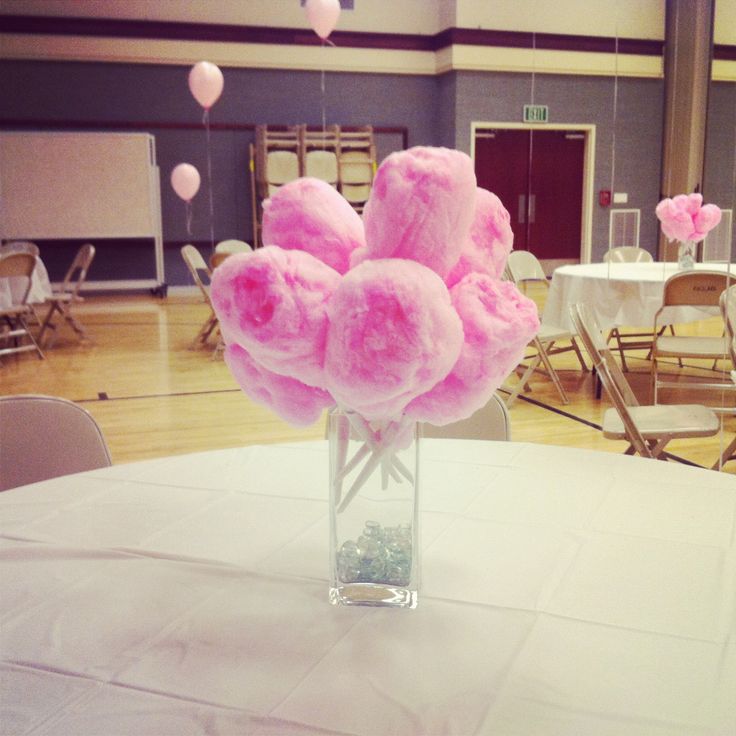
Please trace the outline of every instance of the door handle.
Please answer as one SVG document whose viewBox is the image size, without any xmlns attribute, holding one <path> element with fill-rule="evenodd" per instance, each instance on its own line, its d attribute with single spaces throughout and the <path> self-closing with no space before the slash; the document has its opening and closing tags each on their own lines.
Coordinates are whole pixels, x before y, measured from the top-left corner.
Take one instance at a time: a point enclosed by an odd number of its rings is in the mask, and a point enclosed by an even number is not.
<svg viewBox="0 0 736 736">
<path fill-rule="evenodd" d="M 535 220 L 535 216 L 536 196 L 535 194 L 529 194 L 529 220 L 530 224 L 534 224 Z"/>
<path fill-rule="evenodd" d="M 526 195 L 524 194 L 519 195 L 518 214 L 518 220 L 519 224 L 525 224 L 526 220 Z"/>
</svg>

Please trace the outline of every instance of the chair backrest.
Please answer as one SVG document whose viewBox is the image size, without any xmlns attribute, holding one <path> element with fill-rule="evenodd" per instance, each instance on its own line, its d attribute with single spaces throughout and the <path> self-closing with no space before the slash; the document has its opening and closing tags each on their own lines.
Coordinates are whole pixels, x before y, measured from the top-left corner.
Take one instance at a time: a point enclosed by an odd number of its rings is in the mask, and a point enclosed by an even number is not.
<svg viewBox="0 0 736 736">
<path fill-rule="evenodd" d="M 66 399 L 37 395 L 0 396 L 0 445 L 2 452 L 0 459 L 0 491 L 31 483 L 73 473 L 104 467 L 111 465 L 110 453 L 101 431 L 95 420 L 85 409 Z"/>
<path fill-rule="evenodd" d="M 541 281 L 548 285 L 547 277 L 539 261 L 535 255 L 528 251 L 522 250 L 513 250 L 509 255 L 507 262 L 506 270 L 508 275 L 512 281 L 518 284 L 528 281 Z"/>
<path fill-rule="evenodd" d="M 70 293 L 74 296 L 77 296 L 87 276 L 91 263 L 95 256 L 96 248 L 91 244 L 87 243 L 80 247 L 66 273 L 62 285 L 61 290 L 66 293 Z"/>
<path fill-rule="evenodd" d="M 663 306 L 686 306 L 717 307 L 722 293 L 729 285 L 729 275 L 723 272 L 700 270 L 689 270 L 674 274 L 664 283 Z"/>
<path fill-rule="evenodd" d="M 250 252 L 254 249 L 247 242 L 235 239 L 227 239 L 229 240 L 220 241 L 215 247 L 215 253 L 228 253 L 230 254 L 240 252 Z"/>
<path fill-rule="evenodd" d="M 29 253 L 37 258 L 40 254 L 38 246 L 36 244 L 29 241 L 12 241 L 0 246 L 0 255 L 3 255 L 11 253 Z"/>
<path fill-rule="evenodd" d="M 208 285 L 211 278 L 211 272 L 198 249 L 190 244 L 182 246 L 181 251 L 182 257 L 196 285 L 197 285 L 207 301 L 209 302 L 209 293 L 202 276 L 205 276 Z"/>
<path fill-rule="evenodd" d="M 590 307 L 586 304 L 581 303 L 571 305 L 570 314 L 573 324 L 591 359 L 601 381 L 623 423 L 628 440 L 638 453 L 645 457 L 653 457 L 652 452 L 637 427 L 629 411 L 629 407 L 640 405 L 609 349 Z"/>
<path fill-rule="evenodd" d="M 32 282 L 31 278 L 37 262 L 37 257 L 29 253 L 19 252 L 12 252 L 0 256 L 0 277 L 25 277 L 27 282 L 26 286 L 18 305 L 26 305 L 30 291 Z"/>
<path fill-rule="evenodd" d="M 422 423 L 421 432 L 422 436 L 432 438 L 471 439 L 496 440 L 510 440 L 510 421 L 507 408 L 499 396 L 495 393 L 485 406 L 466 419 L 443 426 L 437 426 L 426 423 Z"/>
<path fill-rule="evenodd" d="M 720 299 L 720 307 L 724 322 L 726 333 L 730 357 L 734 368 L 736 369 L 736 285 L 732 285 L 721 294 Z"/>
<path fill-rule="evenodd" d="M 276 150 L 278 151 L 269 151 L 266 155 L 266 181 L 269 195 L 273 194 L 280 186 L 300 177 L 300 170 L 299 157 L 297 152 Z"/>
<path fill-rule="evenodd" d="M 338 181 L 338 162 L 336 153 L 334 151 L 322 150 L 311 150 L 306 152 L 304 159 L 304 170 L 305 176 L 317 178 L 328 183 L 333 186 L 336 186 Z"/>
<path fill-rule="evenodd" d="M 234 253 L 224 252 L 214 252 L 210 259 L 210 268 L 212 272 L 225 260 L 230 257 Z"/>
<path fill-rule="evenodd" d="M 640 247 L 628 246 L 611 247 L 603 256 L 603 262 L 653 262 L 653 257 L 648 251 Z"/>
</svg>

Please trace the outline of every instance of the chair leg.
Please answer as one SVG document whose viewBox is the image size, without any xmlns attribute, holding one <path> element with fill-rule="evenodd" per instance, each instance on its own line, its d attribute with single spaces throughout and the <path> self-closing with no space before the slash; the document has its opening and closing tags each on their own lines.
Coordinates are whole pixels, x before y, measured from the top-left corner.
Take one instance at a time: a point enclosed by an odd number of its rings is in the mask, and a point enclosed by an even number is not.
<svg viewBox="0 0 736 736">
<path fill-rule="evenodd" d="M 47 330 L 55 331 L 56 327 L 51 321 L 53 316 L 56 311 L 59 311 L 57 302 L 53 302 L 50 306 L 42 322 L 40 330 L 38 334 L 38 340 L 39 344 L 44 344 L 44 337 L 46 334 Z"/>
<path fill-rule="evenodd" d="M 516 385 L 514 387 L 505 402 L 506 407 L 510 408 L 526 385 L 528 387 L 528 382 L 531 376 L 538 367 L 541 359 L 539 354 L 533 358 Z"/>
<path fill-rule="evenodd" d="M 736 458 L 736 436 L 731 443 L 726 447 L 724 451 L 711 469 L 714 470 L 721 470 L 724 465 L 729 461 Z"/>
<path fill-rule="evenodd" d="M 537 347 L 541 359 L 548 373 L 559 393 L 563 404 L 569 404 L 569 400 L 560 381 L 556 371 L 551 364 L 543 346 L 539 343 Z"/>
<path fill-rule="evenodd" d="M 581 367 L 584 372 L 588 372 L 588 367 L 584 360 L 583 356 L 576 339 L 573 335 L 571 338 L 571 344 L 576 354 Z"/>
</svg>

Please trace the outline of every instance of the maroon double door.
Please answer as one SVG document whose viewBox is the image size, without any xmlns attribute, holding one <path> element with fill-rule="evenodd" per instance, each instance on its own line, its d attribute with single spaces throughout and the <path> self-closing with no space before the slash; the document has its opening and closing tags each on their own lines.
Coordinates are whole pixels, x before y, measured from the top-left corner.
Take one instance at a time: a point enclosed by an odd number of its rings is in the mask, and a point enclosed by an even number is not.
<svg viewBox="0 0 736 736">
<path fill-rule="evenodd" d="M 478 185 L 495 193 L 509 212 L 514 233 L 514 249 L 529 250 L 541 259 L 580 259 L 585 145 L 585 135 L 576 131 L 504 129 L 477 129 L 475 133 L 475 169 Z"/>
</svg>

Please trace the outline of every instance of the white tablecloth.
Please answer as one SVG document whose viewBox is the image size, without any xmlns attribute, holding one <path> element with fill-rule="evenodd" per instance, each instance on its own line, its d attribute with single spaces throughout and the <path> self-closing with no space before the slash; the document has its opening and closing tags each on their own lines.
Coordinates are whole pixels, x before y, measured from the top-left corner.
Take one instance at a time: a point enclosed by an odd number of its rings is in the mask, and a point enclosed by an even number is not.
<svg viewBox="0 0 736 736">
<path fill-rule="evenodd" d="M 37 257 L 34 271 L 31 278 L 31 288 L 28 298 L 28 302 L 34 304 L 41 304 L 53 294 L 47 270 L 41 259 Z M 27 285 L 27 279 L 23 277 L 6 277 L 0 279 L 0 308 L 7 308 L 21 302 Z"/>
<path fill-rule="evenodd" d="M 553 273 L 543 316 L 544 322 L 574 330 L 569 314 L 569 307 L 576 303 L 586 303 L 593 309 L 600 327 L 604 331 L 616 326 L 631 326 L 652 328 L 655 314 L 662 305 L 664 282 L 678 271 L 677 263 L 605 263 L 570 265 L 557 268 Z M 688 307 L 670 308 L 662 316 L 660 324 L 675 324 L 695 321 L 713 316 L 717 311 Z M 730 268 L 723 264 L 696 264 L 696 269 L 726 271 Z M 730 267 L 736 283 L 736 264 Z"/>
<path fill-rule="evenodd" d="M 423 578 L 417 610 L 331 607 L 327 597 L 327 460 L 325 443 L 256 447 L 148 461 L 45 482 L 0 494 L 0 651 L 1 734 L 105 735 L 281 734 L 411 734 L 730 736 L 736 733 L 736 481 L 726 474 L 619 455 L 524 444 L 429 440 L 423 447 L 421 525 Z"/>
</svg>

